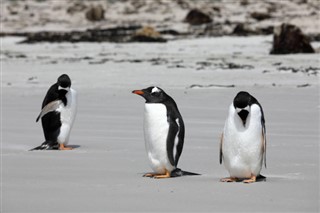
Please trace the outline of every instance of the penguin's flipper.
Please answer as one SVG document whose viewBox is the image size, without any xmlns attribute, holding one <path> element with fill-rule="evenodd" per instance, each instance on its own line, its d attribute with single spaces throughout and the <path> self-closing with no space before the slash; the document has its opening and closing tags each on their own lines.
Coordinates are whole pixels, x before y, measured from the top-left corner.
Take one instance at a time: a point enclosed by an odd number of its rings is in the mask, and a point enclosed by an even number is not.
<svg viewBox="0 0 320 213">
<path fill-rule="evenodd" d="M 266 129 L 264 124 L 263 122 L 262 135 L 262 147 L 263 159 L 265 168 L 267 167 L 266 162 L 266 145 L 267 147 L 266 140 Z"/>
<path fill-rule="evenodd" d="M 223 154 L 222 150 L 223 140 L 223 132 L 221 135 L 220 141 L 220 145 L 219 160 L 220 164 L 222 164 Z"/>
<path fill-rule="evenodd" d="M 46 114 L 52 111 L 54 111 L 59 108 L 59 107 L 62 102 L 61 100 L 55 100 L 57 101 L 53 101 L 49 103 L 45 106 L 42 109 L 39 115 L 36 120 L 37 123 L 41 117 L 42 118 L 45 114 Z"/>
<path fill-rule="evenodd" d="M 46 141 L 45 142 L 41 144 L 41 145 L 29 150 L 29 151 L 40 150 L 59 150 L 59 144 L 58 142 Z"/>
<path fill-rule="evenodd" d="M 169 129 L 167 139 L 167 151 L 169 160 L 172 166 L 176 166 L 177 164 L 182 151 L 181 146 L 182 148 L 183 144 L 183 140 L 180 139 L 182 138 L 178 138 L 178 134 L 180 130 L 180 128 L 179 119 L 175 120 L 171 118 L 169 120 L 168 118 L 169 125 Z M 177 144 L 176 142 L 177 140 Z M 182 142 L 182 146 L 181 145 Z"/>
<path fill-rule="evenodd" d="M 173 177 L 189 176 L 199 175 L 201 174 L 189 172 L 181 170 L 180 168 L 177 168 L 172 171 L 171 172 L 170 176 Z"/>
</svg>

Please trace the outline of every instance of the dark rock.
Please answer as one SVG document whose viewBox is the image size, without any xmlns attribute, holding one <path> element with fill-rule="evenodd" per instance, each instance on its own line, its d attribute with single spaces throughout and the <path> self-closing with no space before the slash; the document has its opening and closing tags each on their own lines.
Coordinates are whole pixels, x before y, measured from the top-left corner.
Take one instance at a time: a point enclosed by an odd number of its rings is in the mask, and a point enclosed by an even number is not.
<svg viewBox="0 0 320 213">
<path fill-rule="evenodd" d="M 181 35 L 181 33 L 175 30 L 169 29 L 165 30 L 159 31 L 160 34 L 165 35 L 170 35 L 177 36 Z"/>
<path fill-rule="evenodd" d="M 50 31 L 46 31 L 31 33 L 25 33 L 18 36 L 24 36 L 28 38 L 20 43 L 26 43 L 49 42 L 127 42 L 131 41 L 132 36 L 136 33 L 137 30 L 141 28 L 141 26 L 131 26 L 127 27 L 119 27 L 103 29 L 91 29 L 84 31 L 59 32 Z"/>
<path fill-rule="evenodd" d="M 214 6 L 211 8 L 216 12 L 220 13 L 221 11 L 220 7 Z"/>
<path fill-rule="evenodd" d="M 309 83 L 305 84 L 297 85 L 297 88 L 310 87 L 311 85 L 312 84 L 307 84 Z"/>
<path fill-rule="evenodd" d="M 242 23 L 238 23 L 235 27 L 232 33 L 233 35 L 244 36 L 253 35 L 257 33 L 253 31 L 254 30 L 248 29 L 250 28 L 246 25 Z"/>
<path fill-rule="evenodd" d="M 258 31 L 258 34 L 266 35 L 269 35 L 273 33 L 274 29 L 274 27 L 272 26 L 266 26 L 268 27 L 263 27 L 258 29 L 259 33 Z"/>
<path fill-rule="evenodd" d="M 260 21 L 271 18 L 270 14 L 262 12 L 254 12 L 250 14 L 251 17 L 259 21 Z"/>
<path fill-rule="evenodd" d="M 309 34 L 308 36 L 311 42 L 312 41 L 320 41 L 320 34 Z"/>
<path fill-rule="evenodd" d="M 91 29 L 84 31 L 72 31 L 68 32 L 52 31 L 46 31 L 31 33 L 24 33 L 18 36 L 24 36 L 28 38 L 20 43 L 26 43 L 49 42 L 166 42 L 166 39 L 162 38 L 161 34 L 151 27 L 142 27 L 138 25 L 133 26 L 123 27 L 119 27 L 103 29 Z M 1 35 L 6 37 L 6 34 Z"/>
<path fill-rule="evenodd" d="M 104 12 L 105 12 L 102 6 L 100 5 L 96 6 L 94 6 L 89 9 L 86 13 L 85 15 L 88 20 L 91 21 L 100 21 L 104 19 Z"/>
<path fill-rule="evenodd" d="M 190 24 L 191 25 L 200 25 L 210 23 L 212 22 L 212 20 L 210 16 L 197 9 L 194 9 L 190 10 L 186 17 L 184 21 Z"/>
<path fill-rule="evenodd" d="M 277 62 L 272 64 L 274 66 L 279 66 L 283 63 L 281 62 Z"/>
<path fill-rule="evenodd" d="M 310 41 L 308 37 L 302 33 L 302 31 L 296 26 L 285 23 L 278 27 L 275 27 L 274 31 L 273 42 L 273 46 L 271 51 L 270 54 L 281 54 L 302 53 L 315 53 L 315 52 L 310 43 Z"/>
<path fill-rule="evenodd" d="M 249 4 L 248 0 L 240 0 L 240 5 L 245 6 L 247 6 Z"/>
</svg>

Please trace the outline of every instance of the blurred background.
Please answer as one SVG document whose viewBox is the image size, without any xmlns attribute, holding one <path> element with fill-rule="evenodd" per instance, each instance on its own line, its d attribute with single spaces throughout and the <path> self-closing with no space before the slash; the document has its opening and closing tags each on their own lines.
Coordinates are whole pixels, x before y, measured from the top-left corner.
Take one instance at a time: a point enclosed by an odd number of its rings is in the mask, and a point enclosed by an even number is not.
<svg viewBox="0 0 320 213">
<path fill-rule="evenodd" d="M 318 0 L 203 0 L 83 0 L 1 0 L 1 35 L 28 35 L 45 31 L 46 32 L 32 41 L 39 41 L 43 39 L 50 41 L 113 41 L 117 42 L 140 41 L 156 41 L 163 42 L 167 40 L 189 37 L 206 37 L 228 35 L 244 36 L 257 35 L 268 35 L 273 33 L 275 27 L 285 23 L 297 26 L 313 41 L 320 41 L 320 4 Z"/>
</svg>

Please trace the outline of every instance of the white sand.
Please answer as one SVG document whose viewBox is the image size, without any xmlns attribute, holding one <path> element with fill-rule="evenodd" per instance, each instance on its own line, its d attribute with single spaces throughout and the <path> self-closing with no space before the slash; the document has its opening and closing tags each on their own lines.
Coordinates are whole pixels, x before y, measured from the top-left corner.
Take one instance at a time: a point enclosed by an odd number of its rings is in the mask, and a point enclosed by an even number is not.
<svg viewBox="0 0 320 213">
<path fill-rule="evenodd" d="M 165 44 L 102 44 L 79 43 L 20 45 L 14 44 L 15 38 L 1 38 L 2 45 L 1 64 L 2 111 L 1 146 L 1 204 L 2 212 L 215 212 L 319 212 L 319 76 L 279 71 L 274 63 L 296 68 L 319 67 L 319 54 L 268 56 L 271 37 L 240 38 L 224 37 L 209 39 L 176 41 Z M 219 165 L 219 138 L 227 113 L 227 109 L 238 90 L 247 90 L 259 100 L 265 111 L 268 143 L 267 156 L 267 167 L 261 172 L 267 177 L 267 181 L 248 185 L 241 183 L 220 183 L 219 179 L 228 175 L 223 165 Z M 144 147 L 142 123 L 143 109 L 143 99 L 130 93 L 134 89 L 144 88 L 150 85 L 159 85 L 176 100 L 186 125 L 185 146 L 178 166 L 185 170 L 203 174 L 199 176 L 158 180 L 141 177 L 143 173 L 150 171 Z M 71 151 L 27 151 L 43 142 L 41 125 L 35 122 L 44 96 L 48 88 L 62 72 L 69 74 L 79 95 L 79 108 L 70 143 L 79 147 Z M 198 70 L 198 62 L 222 63 L 223 60 L 239 64 L 252 65 L 254 69 L 223 69 L 213 66 Z M 214 84 L 225 85 L 234 84 L 236 88 L 220 88 L 188 89 L 191 84 Z M 159 58 L 168 63 L 153 66 L 149 59 Z M 110 60 L 102 64 L 90 64 L 104 59 Z M 142 63 L 133 63 L 129 61 L 142 59 Z M 304 88 L 296 88 L 303 84 L 311 84 Z M 319 43 L 312 44 L 319 47 Z"/>
</svg>

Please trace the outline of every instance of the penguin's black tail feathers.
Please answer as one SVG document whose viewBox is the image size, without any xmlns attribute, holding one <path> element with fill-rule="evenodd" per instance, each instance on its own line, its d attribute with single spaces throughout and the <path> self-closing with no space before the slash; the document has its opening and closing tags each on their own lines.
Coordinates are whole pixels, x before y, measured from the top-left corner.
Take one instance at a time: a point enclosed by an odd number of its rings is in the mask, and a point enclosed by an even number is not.
<svg viewBox="0 0 320 213">
<path fill-rule="evenodd" d="M 188 176 L 192 176 L 199 175 L 201 174 L 185 171 L 181 170 L 180 168 L 177 168 L 173 170 L 170 175 L 171 177 L 175 177 Z"/>
<path fill-rule="evenodd" d="M 259 174 L 256 179 L 257 183 L 258 182 L 266 181 L 267 178 L 264 176 L 260 174 Z"/>
<path fill-rule="evenodd" d="M 41 145 L 29 150 L 29 151 L 40 150 L 59 150 L 59 144 L 58 142 L 46 141 L 41 144 Z"/>
</svg>

